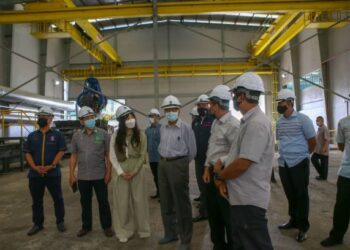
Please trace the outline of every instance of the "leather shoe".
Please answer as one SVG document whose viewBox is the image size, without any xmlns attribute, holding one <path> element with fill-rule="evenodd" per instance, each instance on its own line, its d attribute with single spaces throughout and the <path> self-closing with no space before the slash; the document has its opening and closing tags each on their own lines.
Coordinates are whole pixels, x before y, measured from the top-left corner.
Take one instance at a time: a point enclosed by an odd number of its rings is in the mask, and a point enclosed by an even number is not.
<svg viewBox="0 0 350 250">
<path fill-rule="evenodd" d="M 57 228 L 59 232 L 65 232 L 66 230 L 66 226 L 65 228 L 64 222 L 59 223 L 57 224 Z"/>
<path fill-rule="evenodd" d="M 176 237 L 167 237 L 167 236 L 159 240 L 159 242 L 158 242 L 160 245 L 165 244 L 176 241 L 179 239 Z"/>
<path fill-rule="evenodd" d="M 199 195 L 198 197 L 193 199 L 194 201 L 198 202 L 202 199 L 201 198 Z"/>
<path fill-rule="evenodd" d="M 329 247 L 337 245 L 342 244 L 342 240 L 339 240 L 332 237 L 328 237 L 328 238 L 320 242 L 320 244 L 324 247 Z"/>
<path fill-rule="evenodd" d="M 91 230 L 92 229 L 83 229 L 85 228 L 81 229 L 77 234 L 77 237 L 82 237 L 89 233 Z"/>
<path fill-rule="evenodd" d="M 40 231 L 43 230 L 43 227 L 40 227 L 36 225 L 33 225 L 33 226 L 27 233 L 28 236 L 31 236 L 36 234 Z"/>
<path fill-rule="evenodd" d="M 202 220 L 207 220 L 207 217 L 202 215 L 198 215 L 198 216 L 192 219 L 192 222 L 196 223 L 197 222 L 204 221 Z"/>
<path fill-rule="evenodd" d="M 106 237 L 112 237 L 114 234 L 113 230 L 110 228 L 108 228 L 104 230 L 104 233 Z"/>
<path fill-rule="evenodd" d="M 293 222 L 289 221 L 288 223 L 282 224 L 278 226 L 279 229 L 286 230 L 290 229 L 297 228 L 295 224 Z"/>
<path fill-rule="evenodd" d="M 296 238 L 296 239 L 298 242 L 302 242 L 306 240 L 307 239 L 307 235 L 306 232 L 300 231 L 299 232 Z"/>
<path fill-rule="evenodd" d="M 152 199 L 154 199 L 159 198 L 159 194 L 157 192 L 156 194 L 149 197 Z"/>
</svg>

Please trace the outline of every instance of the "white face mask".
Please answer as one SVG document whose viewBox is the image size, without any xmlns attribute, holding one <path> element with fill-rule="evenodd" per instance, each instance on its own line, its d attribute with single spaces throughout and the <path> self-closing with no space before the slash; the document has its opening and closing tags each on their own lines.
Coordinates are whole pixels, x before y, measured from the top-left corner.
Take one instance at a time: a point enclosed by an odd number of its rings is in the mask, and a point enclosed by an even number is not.
<svg viewBox="0 0 350 250">
<path fill-rule="evenodd" d="M 149 118 L 150 123 L 152 123 L 152 125 L 155 121 L 155 119 L 153 118 Z"/>
<path fill-rule="evenodd" d="M 127 128 L 131 128 L 130 129 L 135 127 L 136 121 L 135 119 L 130 119 L 126 121 L 125 120 L 125 125 Z"/>
</svg>

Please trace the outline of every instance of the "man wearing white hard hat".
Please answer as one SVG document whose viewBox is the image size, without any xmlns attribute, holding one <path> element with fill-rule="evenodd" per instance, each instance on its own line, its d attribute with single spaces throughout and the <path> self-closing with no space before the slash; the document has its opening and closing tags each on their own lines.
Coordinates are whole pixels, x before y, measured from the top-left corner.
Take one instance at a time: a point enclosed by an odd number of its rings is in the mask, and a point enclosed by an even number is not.
<svg viewBox="0 0 350 250">
<path fill-rule="evenodd" d="M 72 145 L 70 161 L 69 165 L 70 169 L 70 175 L 69 182 L 72 187 L 77 184 L 80 194 L 80 200 L 82 211 L 82 228 L 77 234 L 78 237 L 82 237 L 89 233 L 92 229 L 92 191 L 94 188 L 99 207 L 100 222 L 106 236 L 111 238 L 114 234 L 111 228 L 111 213 L 108 198 L 108 185 L 111 180 L 111 164 L 109 160 L 109 144 L 110 140 L 107 132 L 95 126 L 95 113 L 90 107 L 84 106 L 79 110 L 78 115 L 80 123 L 83 127 L 81 130 L 73 134 L 71 145 Z M 75 170 L 77 163 L 78 167 L 77 175 L 76 177 Z"/>
<path fill-rule="evenodd" d="M 227 186 L 223 185 L 219 187 L 222 195 L 228 198 L 231 206 L 232 237 L 234 249 L 273 249 L 267 226 L 266 211 L 268 207 L 270 196 L 270 178 L 274 153 L 274 138 L 270 119 L 263 113 L 258 104 L 260 96 L 264 91 L 263 80 L 257 74 L 249 72 L 242 75 L 237 79 L 232 90 L 234 95 L 233 100 L 234 108 L 243 114 L 238 134 L 233 144 L 227 157 L 220 160 L 215 164 L 215 178 L 219 181 L 225 181 Z"/>
<path fill-rule="evenodd" d="M 29 187 L 32 198 L 33 227 L 28 231 L 27 235 L 31 236 L 37 233 L 43 229 L 44 218 L 43 201 L 45 187 L 47 188 L 54 201 L 54 205 L 57 228 L 60 232 L 65 232 L 64 219 L 65 211 L 61 183 L 61 167 L 59 163 L 64 154 L 66 147 L 65 141 L 63 136 L 59 131 L 51 129 L 51 125 L 54 117 L 52 109 L 48 107 L 42 107 L 37 114 L 38 118 L 37 122 L 39 129 L 29 134 L 23 150 L 25 154 L 26 161 L 30 168 L 28 175 L 29 181 Z"/>
<path fill-rule="evenodd" d="M 168 123 L 162 126 L 160 131 L 161 137 L 160 144 L 158 149 L 161 157 L 158 170 L 158 176 L 160 196 L 161 211 L 164 229 L 164 237 L 160 239 L 159 244 L 165 244 L 178 240 L 178 233 L 182 242 L 179 246 L 179 250 L 189 250 L 192 236 L 192 209 L 189 194 L 189 163 L 196 157 L 196 145 L 193 131 L 190 125 L 182 121 L 179 116 L 181 104 L 175 96 L 169 95 L 163 101 L 161 106 L 165 112 L 165 116 Z"/>
<path fill-rule="evenodd" d="M 276 124 L 276 137 L 279 142 L 279 152 L 280 156 L 278 160 L 280 177 L 288 202 L 289 208 L 288 213 L 290 218 L 288 222 L 279 226 L 279 229 L 285 230 L 290 229 L 298 229 L 299 231 L 296 237 L 297 242 L 301 242 L 307 239 L 307 232 L 310 226 L 308 221 L 309 211 L 309 196 L 308 192 L 309 176 L 309 155 L 314 151 L 316 144 L 316 134 L 311 119 L 307 116 L 294 110 L 294 104 L 295 96 L 293 91 L 288 89 L 282 89 L 278 94 L 277 99 L 278 105 L 277 110 L 281 115 Z"/>
<path fill-rule="evenodd" d="M 233 95 L 229 92 L 230 88 L 225 85 L 217 85 L 211 92 L 209 96 L 210 113 L 216 118 L 213 123 L 211 129 L 211 134 L 209 139 L 208 148 L 204 165 L 203 181 L 206 183 L 204 192 L 206 199 L 208 215 L 208 219 L 211 233 L 211 240 L 214 246 L 213 250 L 229 249 L 233 249 L 230 216 L 230 205 L 227 199 L 221 196 L 215 184 L 213 173 L 214 165 L 218 159 L 227 155 L 238 133 L 239 125 L 239 121 L 233 116 L 229 110 L 229 105 Z"/>
<path fill-rule="evenodd" d="M 199 208 L 199 212 L 197 217 L 193 218 L 193 222 L 198 222 L 207 219 L 207 211 L 206 196 L 204 195 L 205 189 L 205 184 L 203 180 L 203 176 L 205 167 L 206 155 L 208 148 L 208 143 L 211 132 L 211 128 L 214 118 L 209 112 L 209 98 L 206 94 L 201 94 L 197 99 L 196 103 L 197 107 L 198 115 L 192 122 L 192 128 L 194 132 L 196 141 L 197 153 L 195 160 L 195 170 L 198 187 L 200 192 L 200 196 L 194 200 L 200 201 Z"/>
<path fill-rule="evenodd" d="M 159 123 L 160 117 L 160 113 L 157 109 L 153 108 L 154 109 L 151 109 L 148 115 L 150 123 L 150 126 L 146 128 L 145 133 L 147 137 L 147 148 L 150 167 L 152 172 L 154 181 L 156 188 L 156 194 L 150 197 L 153 199 L 155 199 L 159 197 L 158 175 L 158 166 L 160 158 L 159 154 L 158 149 L 160 142 L 160 129 L 161 125 Z"/>
</svg>

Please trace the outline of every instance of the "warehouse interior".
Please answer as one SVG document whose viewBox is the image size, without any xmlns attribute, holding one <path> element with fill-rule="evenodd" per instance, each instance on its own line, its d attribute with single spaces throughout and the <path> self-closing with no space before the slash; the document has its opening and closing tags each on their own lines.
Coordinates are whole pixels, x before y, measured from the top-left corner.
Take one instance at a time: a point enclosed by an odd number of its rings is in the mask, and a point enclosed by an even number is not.
<svg viewBox="0 0 350 250">
<path fill-rule="evenodd" d="M 151 226 L 152 236 L 145 240 L 135 238 L 124 245 L 115 238 L 107 239 L 98 230 L 98 215 L 96 203 L 94 209 L 95 232 L 81 240 L 75 236 L 80 224 L 80 206 L 77 194 L 73 194 L 68 184 L 68 159 L 63 159 L 62 178 L 63 193 L 65 198 L 67 232 L 60 234 L 55 230 L 53 207 L 50 196 L 45 195 L 45 231 L 32 238 L 25 236 L 31 224 L 31 202 L 26 175 L 27 170 L 22 151 L 23 143 L 30 132 L 36 130 L 36 114 L 42 105 L 51 107 L 55 113 L 54 121 L 75 121 L 77 117 L 77 99 L 84 90 L 85 80 L 90 77 L 98 79 L 101 90 L 94 93 L 107 97 L 107 104 L 98 117 L 111 126 L 116 126 L 115 115 L 118 106 L 125 104 L 135 111 L 139 128 L 144 129 L 150 124 L 147 115 L 151 108 L 159 109 L 164 98 L 170 94 L 178 97 L 183 106 L 180 112 L 181 120 L 191 123 L 190 113 L 198 96 L 209 93 L 216 85 L 222 84 L 232 87 L 236 79 L 245 72 L 253 71 L 261 76 L 264 82 L 265 92 L 259 104 L 274 126 L 278 118 L 276 97 L 279 90 L 287 88 L 296 94 L 295 109 L 315 121 L 317 116 L 323 116 L 331 134 L 329 173 L 329 179 L 325 182 L 314 181 L 315 171 L 311 166 L 310 183 L 310 221 L 311 227 L 308 240 L 302 243 L 295 242 L 293 233 L 279 231 L 276 226 L 287 218 L 287 201 L 276 169 L 277 184 L 271 184 L 271 199 L 268 211 L 269 229 L 275 249 L 321 249 L 319 243 L 328 233 L 331 228 L 336 191 L 337 171 L 343 154 L 337 148 L 335 138 L 338 121 L 350 112 L 350 13 L 350 1 L 338 0 L 225 0 L 221 1 L 131 0 L 1 0 L 0 5 L 0 177 L 1 193 L 0 198 L 0 235 L 1 249 L 42 249 L 49 246 L 54 249 L 176 249 L 176 244 L 158 246 L 157 241 L 162 235 L 162 226 L 159 203 L 155 200 L 150 201 Z M 192 249 L 201 250 L 212 249 L 209 225 L 204 221 L 194 225 Z M 190 190 L 191 200 L 199 195 L 193 168 L 191 167 Z M 343 244 L 333 249 L 350 249 L 350 235 L 347 231 Z M 154 192 L 151 180 L 151 172 L 147 168 L 147 180 L 150 195 Z M 230 110 L 239 120 L 242 116 L 231 105 Z M 193 213 L 197 210 L 194 202 Z"/>
</svg>

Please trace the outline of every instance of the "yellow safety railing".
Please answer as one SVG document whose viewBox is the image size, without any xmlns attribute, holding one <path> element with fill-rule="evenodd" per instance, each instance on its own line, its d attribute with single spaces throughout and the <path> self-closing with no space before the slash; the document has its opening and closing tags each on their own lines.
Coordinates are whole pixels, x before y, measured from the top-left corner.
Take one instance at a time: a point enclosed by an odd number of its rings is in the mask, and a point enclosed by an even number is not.
<svg viewBox="0 0 350 250">
<path fill-rule="evenodd" d="M 14 126 L 20 126 L 21 132 L 21 136 L 23 136 L 23 129 L 24 129 L 29 132 L 29 131 L 26 126 L 37 127 L 36 118 L 36 112 L 33 111 L 15 110 L 2 109 L 0 112 L 1 126 L 2 136 L 5 137 L 5 130 L 7 127 Z"/>
</svg>

